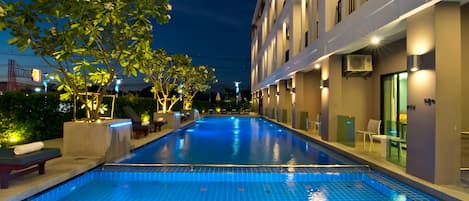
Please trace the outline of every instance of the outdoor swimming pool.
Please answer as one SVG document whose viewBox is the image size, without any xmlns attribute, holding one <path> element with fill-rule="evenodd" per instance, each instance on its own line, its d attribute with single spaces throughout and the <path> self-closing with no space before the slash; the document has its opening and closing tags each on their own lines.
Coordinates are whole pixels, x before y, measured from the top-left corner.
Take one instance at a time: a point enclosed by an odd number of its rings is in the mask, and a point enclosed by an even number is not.
<svg viewBox="0 0 469 201">
<path fill-rule="evenodd" d="M 314 143 L 304 140 L 299 135 L 292 131 L 262 118 L 240 117 L 206 117 L 185 128 L 181 129 L 138 150 L 120 163 L 143 163 L 147 164 L 156 163 L 185 164 L 357 164 L 352 161 L 340 155 L 326 149 Z"/>
<path fill-rule="evenodd" d="M 152 200 L 171 201 L 218 201 L 222 200 L 231 201 L 268 200 L 322 201 L 329 200 L 348 201 L 357 200 L 389 201 L 414 200 L 423 201 L 436 199 L 419 192 L 408 186 L 401 184 L 390 178 L 364 168 L 295 168 L 294 170 L 286 168 L 259 168 L 205 167 L 124 167 L 105 166 L 87 173 L 38 196 L 30 200 L 39 201 L 64 200 L 68 201 L 99 200 L 137 200 L 148 201 Z"/>
<path fill-rule="evenodd" d="M 208 117 L 181 129 L 138 150 L 118 163 L 106 164 L 29 199 L 31 200 L 163 200 L 192 200 L 196 201 L 237 200 L 388 200 L 438 200 L 400 182 L 355 163 L 349 159 L 315 144 L 302 139 L 300 135 L 264 119 L 243 117 Z"/>
</svg>

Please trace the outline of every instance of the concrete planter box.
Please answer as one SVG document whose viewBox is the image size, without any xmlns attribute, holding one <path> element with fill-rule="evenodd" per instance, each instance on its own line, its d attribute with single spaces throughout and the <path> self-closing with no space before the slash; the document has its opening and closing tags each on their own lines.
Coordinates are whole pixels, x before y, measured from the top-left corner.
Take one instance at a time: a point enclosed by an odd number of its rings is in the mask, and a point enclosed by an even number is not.
<svg viewBox="0 0 469 201">
<path fill-rule="evenodd" d="M 169 128 L 173 130 L 180 128 L 181 114 L 180 112 L 176 112 L 160 113 L 154 112 L 153 118 L 154 120 L 160 118 L 160 117 L 164 118 L 167 122 L 167 124 L 162 127 L 164 127 Z"/>
<path fill-rule="evenodd" d="M 64 135 L 63 139 L 64 147 L 63 154 L 66 156 L 93 156 L 104 157 L 106 162 L 111 162 L 130 153 L 130 139 L 132 131 L 132 124 L 130 119 L 120 119 L 116 120 L 106 120 L 99 123 L 95 122 L 90 123 L 88 122 L 64 122 Z"/>
<path fill-rule="evenodd" d="M 194 110 L 185 110 L 183 111 L 184 115 L 188 116 L 185 114 L 189 113 L 189 118 L 186 120 L 196 120 L 200 118 L 200 115 L 198 110 L 196 109 L 192 109 Z"/>
</svg>

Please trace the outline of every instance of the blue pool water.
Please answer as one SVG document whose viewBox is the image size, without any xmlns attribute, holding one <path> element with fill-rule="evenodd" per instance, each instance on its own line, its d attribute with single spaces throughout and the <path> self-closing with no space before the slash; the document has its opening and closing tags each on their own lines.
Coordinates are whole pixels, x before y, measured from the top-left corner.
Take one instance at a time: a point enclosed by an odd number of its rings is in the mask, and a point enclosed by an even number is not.
<svg viewBox="0 0 469 201">
<path fill-rule="evenodd" d="M 164 137 L 138 150 L 118 163 L 104 165 L 30 198 L 27 200 L 44 201 L 64 200 L 69 201 L 105 200 L 176 201 L 190 200 L 195 201 L 217 201 L 280 200 L 309 201 L 396 200 L 438 200 L 384 175 L 357 165 L 352 161 L 338 154 L 306 140 L 299 134 L 261 118 L 235 117 L 209 117 L 199 121 Z M 339 166 L 329 167 L 320 166 L 312 167 L 299 167 L 306 164 L 310 165 L 343 164 Z M 290 166 L 271 167 L 278 164 L 290 164 Z M 258 166 L 261 164 L 272 166 L 266 167 Z"/>
<path fill-rule="evenodd" d="M 138 150 L 128 158 L 120 162 L 123 163 L 140 163 L 201 164 L 354 164 L 354 162 L 340 155 L 323 148 L 314 143 L 306 141 L 299 135 L 290 130 L 262 118 L 240 117 L 206 117 L 185 128 L 152 143 Z"/>
<path fill-rule="evenodd" d="M 65 200 L 69 201 L 80 200 L 136 200 L 147 201 L 151 200 L 172 201 L 216 201 L 220 200 L 231 201 L 268 200 L 323 201 L 339 201 L 394 200 L 398 201 L 405 200 L 416 200 L 423 201 L 436 199 L 421 193 L 408 186 L 399 183 L 392 179 L 369 170 L 360 168 L 346 169 L 318 169 L 312 168 L 298 169 L 293 172 L 272 168 L 249 169 L 231 168 L 209 168 L 205 167 L 193 168 L 147 168 L 143 169 L 137 168 L 120 168 L 112 170 L 95 170 L 68 182 L 52 190 L 30 199 L 36 201 Z"/>
</svg>

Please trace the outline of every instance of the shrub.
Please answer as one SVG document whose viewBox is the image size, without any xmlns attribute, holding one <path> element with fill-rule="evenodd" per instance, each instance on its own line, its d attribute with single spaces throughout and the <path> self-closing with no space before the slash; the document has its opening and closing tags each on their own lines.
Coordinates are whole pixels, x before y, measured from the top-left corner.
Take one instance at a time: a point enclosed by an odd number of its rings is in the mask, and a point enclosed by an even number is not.
<svg viewBox="0 0 469 201">
<path fill-rule="evenodd" d="M 8 144 L 12 145 L 17 144 L 62 137 L 63 129 L 63 122 L 71 120 L 71 112 L 67 111 L 59 111 L 59 94 L 55 93 L 49 93 L 45 94 L 41 93 L 30 93 L 22 91 L 12 91 L 6 92 L 0 97 L 0 142 L 4 147 Z"/>
</svg>

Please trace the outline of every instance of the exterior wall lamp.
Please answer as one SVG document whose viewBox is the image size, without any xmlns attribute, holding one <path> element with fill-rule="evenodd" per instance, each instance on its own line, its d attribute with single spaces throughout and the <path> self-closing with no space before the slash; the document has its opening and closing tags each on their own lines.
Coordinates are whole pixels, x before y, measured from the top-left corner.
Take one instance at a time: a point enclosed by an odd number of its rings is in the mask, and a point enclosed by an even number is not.
<svg viewBox="0 0 469 201">
<path fill-rule="evenodd" d="M 411 55 L 407 57 L 407 66 L 408 66 L 410 71 L 413 72 L 414 72 L 418 71 L 421 66 L 421 55 Z"/>
<path fill-rule="evenodd" d="M 295 94 L 296 92 L 296 88 L 291 88 L 290 92 L 291 94 Z"/>
<path fill-rule="evenodd" d="M 320 83 L 320 89 L 327 88 L 329 87 L 329 79 L 325 79 L 327 80 L 321 80 Z"/>
</svg>

